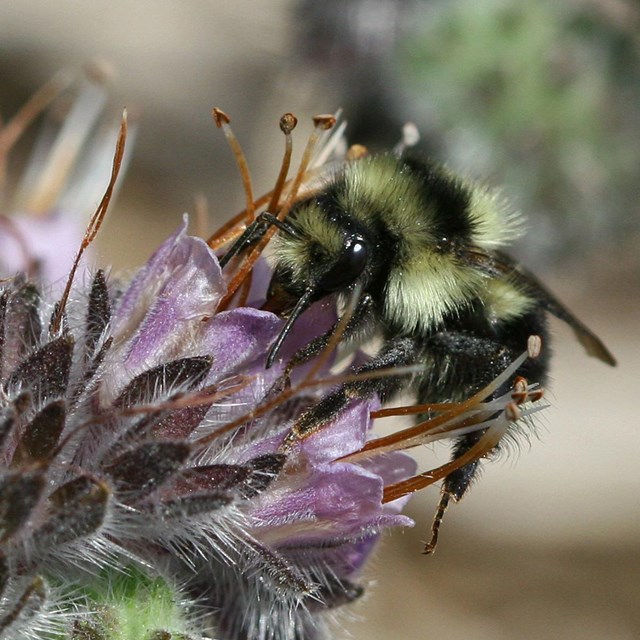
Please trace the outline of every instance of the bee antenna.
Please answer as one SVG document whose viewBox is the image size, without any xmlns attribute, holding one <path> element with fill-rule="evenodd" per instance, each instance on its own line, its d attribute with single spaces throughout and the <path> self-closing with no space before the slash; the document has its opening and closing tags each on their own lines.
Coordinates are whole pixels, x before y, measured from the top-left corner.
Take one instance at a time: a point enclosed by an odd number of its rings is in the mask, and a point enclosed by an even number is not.
<svg viewBox="0 0 640 640">
<path fill-rule="evenodd" d="M 308 288 L 301 297 L 296 304 L 280 333 L 271 348 L 268 354 L 266 364 L 267 369 L 271 367 L 277 356 L 283 343 L 296 321 L 300 316 L 309 306 L 314 294 L 314 288 Z"/>
</svg>

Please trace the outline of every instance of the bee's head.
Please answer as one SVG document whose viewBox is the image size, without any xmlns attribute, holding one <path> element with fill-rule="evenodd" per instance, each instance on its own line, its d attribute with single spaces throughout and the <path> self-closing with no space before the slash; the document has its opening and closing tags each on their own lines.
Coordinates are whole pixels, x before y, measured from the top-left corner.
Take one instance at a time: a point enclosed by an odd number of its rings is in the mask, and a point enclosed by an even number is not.
<svg viewBox="0 0 640 640">
<path fill-rule="evenodd" d="M 364 229 L 355 221 L 344 213 L 332 209 L 323 198 L 303 202 L 296 206 L 287 220 L 288 232 L 281 230 L 277 235 L 270 260 L 274 269 L 265 308 L 289 318 L 269 354 L 268 367 L 272 364 L 286 336 L 299 316 L 314 302 L 332 294 L 349 293 L 359 283 L 365 285 L 370 276 L 371 244 Z"/>
</svg>

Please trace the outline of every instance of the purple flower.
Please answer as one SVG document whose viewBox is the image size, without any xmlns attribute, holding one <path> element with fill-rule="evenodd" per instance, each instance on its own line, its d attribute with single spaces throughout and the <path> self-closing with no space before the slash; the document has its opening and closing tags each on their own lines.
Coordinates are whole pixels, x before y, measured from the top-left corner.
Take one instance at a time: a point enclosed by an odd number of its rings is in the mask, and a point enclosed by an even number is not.
<svg viewBox="0 0 640 640">
<path fill-rule="evenodd" d="M 0 637 L 39 637 L 33 629 L 62 629 L 65 620 L 97 638 L 111 638 L 98 623 L 78 614 L 92 602 L 71 600 L 70 589 L 81 593 L 102 573 L 109 575 L 114 566 L 135 566 L 152 577 L 160 576 L 197 606 L 198 615 L 186 620 L 179 633 L 234 638 L 319 637 L 323 633 L 325 612 L 360 596 L 359 573 L 382 529 L 413 524 L 399 513 L 400 502 L 382 505 L 383 486 L 413 474 L 415 463 L 402 453 L 379 456 L 363 465 L 335 460 L 360 449 L 367 439 L 374 400 L 356 403 L 334 423 L 305 441 L 287 457 L 278 449 L 289 428 L 292 413 L 314 399 L 297 394 L 258 414 L 282 368 L 264 369 L 265 352 L 282 324 L 275 315 L 247 307 L 215 313 L 225 289 L 217 259 L 202 240 L 186 235 L 186 222 L 162 245 L 126 286 L 107 281 L 102 271 L 95 274 L 89 292 L 77 290 L 67 308 L 62 330 L 52 334 L 50 318 L 56 307 L 40 298 L 37 286 L 20 277 L 4 283 L 0 295 L 0 355 L 2 367 L 0 514 L 5 580 Z"/>
</svg>

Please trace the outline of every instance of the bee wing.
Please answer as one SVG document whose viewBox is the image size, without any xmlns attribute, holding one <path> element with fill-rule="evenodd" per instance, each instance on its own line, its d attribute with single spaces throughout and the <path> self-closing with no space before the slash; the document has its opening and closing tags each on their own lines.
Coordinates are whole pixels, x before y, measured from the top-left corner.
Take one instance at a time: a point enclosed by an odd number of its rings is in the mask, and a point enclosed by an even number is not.
<svg viewBox="0 0 640 640">
<path fill-rule="evenodd" d="M 462 252 L 462 259 L 468 264 L 492 277 L 502 277 L 506 276 L 522 284 L 525 288 L 542 306 L 547 311 L 568 324 L 572 329 L 577 339 L 589 355 L 595 357 L 612 366 L 616 366 L 616 360 L 601 340 L 546 288 L 537 277 L 509 256 L 499 251 L 488 252 L 478 248 L 473 248 Z"/>
</svg>

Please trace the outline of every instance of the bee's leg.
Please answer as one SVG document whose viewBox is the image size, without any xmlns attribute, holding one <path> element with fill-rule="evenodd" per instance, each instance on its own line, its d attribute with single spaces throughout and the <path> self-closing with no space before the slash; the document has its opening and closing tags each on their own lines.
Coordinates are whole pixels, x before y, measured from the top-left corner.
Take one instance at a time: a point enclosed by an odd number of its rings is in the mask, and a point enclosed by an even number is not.
<svg viewBox="0 0 640 640">
<path fill-rule="evenodd" d="M 460 500 L 469 488 L 478 471 L 479 460 L 477 459 L 452 472 L 444 479 L 441 490 L 441 495 L 431 527 L 431 536 L 424 548 L 424 554 L 430 554 L 435 551 L 443 518 L 451 500 L 455 502 Z M 484 434 L 486 430 L 480 430 L 459 438 L 453 448 L 452 461 L 468 451 Z"/>
<path fill-rule="evenodd" d="M 441 497 L 433 520 L 430 540 L 425 545 L 423 553 L 428 555 L 434 552 L 437 546 L 440 527 L 446 511 L 448 507 L 450 499 L 450 494 L 444 490 L 441 493 Z"/>
<path fill-rule="evenodd" d="M 248 249 L 253 245 L 260 241 L 265 234 L 272 225 L 276 226 L 281 230 L 291 235 L 297 235 L 296 231 L 289 223 L 280 220 L 275 216 L 268 212 L 261 212 L 256 218 L 235 241 L 226 253 L 220 260 L 220 267 L 224 268 L 231 259 Z"/>
<path fill-rule="evenodd" d="M 261 239 L 269 228 L 269 224 L 263 221 L 259 215 L 234 242 L 225 254 L 219 259 L 220 267 L 224 268 L 232 258 L 243 252 Z"/>
<path fill-rule="evenodd" d="M 331 340 L 342 324 L 342 320 L 340 318 L 326 333 L 314 339 L 295 353 L 286 366 L 285 373 L 289 376 L 294 368 L 308 361 L 321 353 L 328 347 Z M 349 340 L 359 331 L 362 326 L 366 326 L 368 318 L 372 316 L 374 307 L 370 294 L 363 294 L 360 298 L 352 314 L 343 329 L 340 338 L 342 340 Z"/>
<path fill-rule="evenodd" d="M 342 324 L 340 319 L 323 334 L 314 339 L 296 352 L 288 362 L 282 374 L 269 391 L 266 398 L 270 398 L 280 393 L 290 384 L 290 378 L 293 371 L 296 367 L 307 362 L 324 351 L 329 345 L 336 332 Z M 344 327 L 340 336 L 340 340 L 348 340 L 356 334 L 362 325 L 366 325 L 368 319 L 373 313 L 373 302 L 370 294 L 362 294 L 350 318 Z"/>
<path fill-rule="evenodd" d="M 293 425 L 282 446 L 283 451 L 288 451 L 298 441 L 308 437 L 335 419 L 347 406 L 351 401 L 377 394 L 383 402 L 405 386 L 407 375 L 369 376 L 365 374 L 387 369 L 414 364 L 420 351 L 420 342 L 414 337 L 398 337 L 387 340 L 377 355 L 361 367 L 356 368 L 353 373 L 363 375 L 343 384 L 299 416 Z"/>
<path fill-rule="evenodd" d="M 545 345 L 547 333 L 544 320 L 533 314 L 526 323 L 521 319 L 518 333 L 509 330 L 508 344 L 486 337 L 475 336 L 460 332 L 441 332 L 431 337 L 426 348 L 433 361 L 432 366 L 422 382 L 419 391 L 419 402 L 439 400 L 460 400 L 470 396 L 491 382 L 525 350 L 529 334 L 541 335 Z M 475 460 L 452 472 L 443 481 L 441 499 L 433 522 L 431 539 L 425 547 L 425 554 L 435 551 L 440 524 L 450 500 L 457 502 L 466 494 L 479 469 L 480 460 Z M 530 382 L 544 383 L 548 362 L 548 349 L 546 344 L 542 357 L 526 361 L 510 380 L 492 394 L 488 400 L 501 396 L 510 388 L 516 376 L 523 376 Z M 452 461 L 471 449 L 484 434 L 484 429 L 464 435 L 456 440 L 452 452 Z"/>
</svg>

